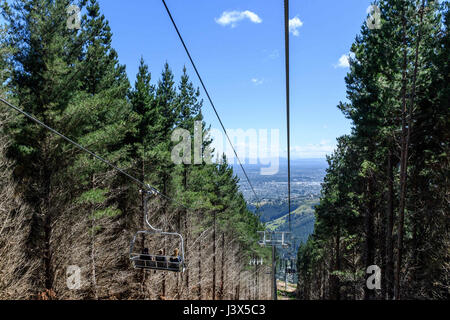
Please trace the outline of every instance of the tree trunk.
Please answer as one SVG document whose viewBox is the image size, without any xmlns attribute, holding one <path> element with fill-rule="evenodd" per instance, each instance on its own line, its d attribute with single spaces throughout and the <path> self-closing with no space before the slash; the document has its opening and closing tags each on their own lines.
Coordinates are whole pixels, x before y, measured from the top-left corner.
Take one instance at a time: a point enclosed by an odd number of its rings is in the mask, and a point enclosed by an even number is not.
<svg viewBox="0 0 450 320">
<path fill-rule="evenodd" d="M 167 272 L 163 271 L 162 276 L 162 292 L 161 294 L 164 299 L 166 298 L 166 273 Z M 168 203 L 166 202 L 165 201 L 163 208 L 163 213 L 164 217 L 163 222 L 164 220 L 163 226 L 165 230 L 167 229 L 166 218 L 168 213 L 167 211 L 167 207 Z M 168 178 L 166 174 L 164 174 L 163 183 L 163 194 L 168 194 L 167 189 Z M 166 237 L 164 237 L 163 240 L 163 255 L 166 256 Z"/>
<path fill-rule="evenodd" d="M 386 195 L 386 240 L 385 244 L 386 260 L 386 266 L 384 282 L 385 282 L 386 294 L 386 299 L 393 299 L 394 293 L 394 248 L 393 235 L 394 217 L 394 213 L 393 198 L 394 200 L 393 172 L 392 153 L 390 148 L 388 152 L 387 167 L 387 179 L 388 189 Z"/>
<path fill-rule="evenodd" d="M 201 266 L 202 268 L 201 257 L 202 259 L 201 252 L 201 241 L 199 238 L 198 253 L 198 274 L 198 300 L 201 300 L 202 298 L 202 289 L 201 285 L 202 271 Z"/>
<path fill-rule="evenodd" d="M 334 271 L 338 271 L 341 269 L 340 260 L 340 241 L 341 227 L 339 221 L 336 226 L 335 246 Z M 336 300 L 340 300 L 340 284 L 339 277 L 336 275 L 332 275 L 331 278 L 331 283 L 332 299 Z M 305 284 L 305 290 L 306 288 L 306 283 Z"/>
<path fill-rule="evenodd" d="M 395 274 L 395 287 L 394 294 L 396 299 L 400 299 L 400 275 L 402 255 L 404 218 L 404 214 L 406 191 L 406 167 L 407 162 L 405 161 L 407 148 L 406 143 L 406 120 L 407 104 L 406 100 L 407 82 L 407 49 L 406 26 L 406 20 L 405 13 L 403 13 L 403 61 L 402 84 L 402 121 L 401 144 L 400 171 L 400 191 L 399 214 L 398 239 L 397 246 L 397 264 Z"/>
<path fill-rule="evenodd" d="M 374 218 L 374 210 L 373 187 L 373 182 L 372 177 L 368 177 L 367 183 L 366 196 L 367 202 L 368 202 L 366 210 L 365 219 L 365 234 L 366 238 L 365 245 L 365 268 L 364 273 L 368 266 L 375 265 L 375 241 Z M 364 300 L 370 300 L 375 298 L 374 290 L 369 290 L 365 282 L 364 287 Z M 366 273 L 365 280 L 367 280 L 368 276 Z"/>
<path fill-rule="evenodd" d="M 224 277 L 225 273 L 224 274 L 225 266 L 225 235 L 226 234 L 222 233 L 222 239 L 221 248 L 222 252 L 221 261 L 221 281 L 219 293 L 219 299 L 222 300 L 223 300 L 224 296 L 224 281 L 225 281 Z"/>
<path fill-rule="evenodd" d="M 410 95 L 410 99 L 409 108 L 407 104 L 406 92 L 407 88 L 406 79 L 407 57 L 406 23 L 406 18 L 403 16 L 403 25 L 404 35 L 403 40 L 404 50 L 403 81 L 404 81 L 402 89 L 403 93 L 402 124 L 401 157 L 400 180 L 400 189 L 399 220 L 397 252 L 397 264 L 395 284 L 395 297 L 397 300 L 401 299 L 401 273 L 403 249 L 404 227 L 406 202 L 408 167 L 408 159 L 409 143 L 411 134 L 412 118 L 412 114 L 414 105 L 416 90 L 416 83 L 418 68 L 419 49 L 421 40 L 421 25 L 422 27 L 425 0 L 422 0 L 422 4 L 420 10 L 420 20 L 417 40 L 416 42 L 414 68 L 413 76 L 412 91 Z"/>
<path fill-rule="evenodd" d="M 235 300 L 240 300 L 240 290 L 241 274 L 242 268 L 240 258 L 239 258 L 237 262 L 237 266 L 239 269 L 239 271 L 237 273 L 237 280 L 236 293 Z M 238 245 L 238 249 L 237 252 L 239 255 L 240 251 L 240 247 Z"/>
<path fill-rule="evenodd" d="M 142 230 L 146 230 L 146 225 L 145 198 L 147 195 L 146 196 L 145 192 L 141 192 L 141 208 L 142 216 L 141 220 L 142 226 Z M 146 292 L 145 288 L 146 274 L 145 270 L 141 270 L 140 275 L 141 273 L 141 280 L 140 278 L 141 288 L 141 293 L 144 299 L 145 297 Z M 145 181 L 145 163 L 144 159 L 142 159 L 141 176 L 141 181 Z M 145 245 L 145 234 L 142 234 L 141 243 L 141 248 L 144 249 Z"/>
<path fill-rule="evenodd" d="M 44 225 L 44 257 L 45 279 L 45 286 L 47 290 L 52 290 L 53 286 L 53 275 L 51 263 L 52 259 L 51 241 L 52 227 L 52 210 L 50 202 L 51 182 L 51 173 L 50 169 L 45 166 L 43 170 L 44 174 L 44 180 L 43 178 L 44 185 L 43 190 L 45 190 L 44 203 L 45 210 Z"/>
<path fill-rule="evenodd" d="M 213 215 L 213 257 L 212 284 L 212 300 L 215 300 L 216 298 L 216 213 L 214 210 Z"/>
<path fill-rule="evenodd" d="M 91 228 L 91 234 L 92 232 L 91 241 L 91 270 L 92 274 L 91 275 L 92 289 L 95 301 L 96 300 L 98 300 L 97 282 L 96 279 L 96 270 L 95 263 L 96 265 L 95 254 L 95 219 L 92 219 Z"/>
<path fill-rule="evenodd" d="M 98 294 L 97 285 L 96 274 L 95 243 L 95 219 L 96 218 L 92 217 L 91 222 L 91 260 L 91 278 L 93 295 L 95 300 L 98 300 Z M 95 187 L 95 175 L 93 175 L 91 179 L 92 184 L 91 186 L 93 190 Z M 93 207 L 92 209 L 91 207 L 92 211 L 94 211 Z"/>
<path fill-rule="evenodd" d="M 377 208 L 377 219 L 376 223 L 377 229 L 377 242 L 379 250 L 376 260 L 381 262 L 381 299 L 384 300 L 386 299 L 386 280 L 385 282 L 386 274 L 386 249 L 385 245 L 386 241 L 386 211 L 381 208 Z"/>
<path fill-rule="evenodd" d="M 190 250 L 189 251 L 188 242 L 189 238 L 188 233 L 189 228 L 188 227 L 188 214 L 187 210 L 184 210 L 184 217 L 185 215 L 184 222 L 184 228 L 186 236 L 185 245 L 186 250 L 185 251 L 185 258 L 188 262 L 189 261 L 188 254 Z M 183 178 L 184 188 L 186 192 L 188 187 L 187 178 L 188 180 L 187 173 L 187 166 L 183 164 Z M 185 272 L 185 284 L 188 294 L 190 293 L 189 286 L 189 268 L 187 268 Z"/>
</svg>

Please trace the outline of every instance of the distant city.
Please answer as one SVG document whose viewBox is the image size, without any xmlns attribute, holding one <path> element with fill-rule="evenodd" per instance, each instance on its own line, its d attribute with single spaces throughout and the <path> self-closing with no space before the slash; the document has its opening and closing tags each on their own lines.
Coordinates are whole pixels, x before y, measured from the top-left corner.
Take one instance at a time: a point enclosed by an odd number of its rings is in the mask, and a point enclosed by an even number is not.
<svg viewBox="0 0 450 320">
<path fill-rule="evenodd" d="M 328 166 L 326 159 L 300 159 L 291 161 L 291 200 L 319 198 L 321 187 L 325 174 L 326 169 Z M 261 204 L 274 201 L 279 201 L 283 200 L 287 201 L 288 193 L 288 183 L 287 166 L 281 158 L 279 171 L 276 175 L 260 175 L 260 165 L 250 165 L 244 164 L 245 169 L 253 186 Z M 256 205 L 256 200 L 252 191 L 241 169 L 238 165 L 234 165 L 235 172 L 240 179 L 239 185 L 242 192 L 248 203 Z"/>
</svg>

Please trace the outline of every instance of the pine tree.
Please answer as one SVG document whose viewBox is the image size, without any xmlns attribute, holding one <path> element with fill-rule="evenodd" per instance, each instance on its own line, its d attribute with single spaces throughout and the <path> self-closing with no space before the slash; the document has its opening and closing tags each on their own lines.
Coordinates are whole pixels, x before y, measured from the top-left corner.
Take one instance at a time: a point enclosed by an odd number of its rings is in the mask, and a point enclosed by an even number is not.
<svg viewBox="0 0 450 320">
<path fill-rule="evenodd" d="M 448 2 L 439 5 L 437 1 L 407 0 L 376 1 L 381 11 L 381 29 L 369 29 L 364 25 L 353 46 L 350 71 L 346 78 L 349 102 L 338 106 L 353 123 L 352 133 L 349 137 L 339 138 L 338 148 L 329 160 L 329 167 L 324 183 L 320 204 L 317 208 L 317 220 L 314 235 L 309 240 L 316 249 L 311 251 L 315 259 L 307 259 L 311 269 L 300 268 L 300 278 L 319 282 L 307 294 L 320 298 L 329 289 L 328 296 L 335 299 L 348 297 L 374 299 L 446 297 L 442 289 L 448 286 L 448 280 L 442 276 L 446 266 L 444 262 L 449 243 L 436 244 L 433 235 L 446 234 L 448 223 L 443 217 L 443 193 L 429 190 L 431 186 L 443 186 L 447 183 L 433 174 L 436 169 L 441 177 L 448 169 L 448 161 L 444 160 L 448 152 L 445 126 L 448 112 L 448 82 L 443 84 L 448 74 L 448 19 Z M 382 284 L 381 291 L 370 290 L 361 279 L 367 267 L 373 264 L 381 266 Z M 316 269 L 318 261 L 327 265 L 328 272 L 308 272 Z M 425 246 L 439 248 L 431 255 L 424 254 Z M 331 283 L 324 288 L 323 284 L 328 278 Z M 300 257 L 307 258 L 303 247 Z M 447 99 L 445 104 L 441 98 Z"/>
<path fill-rule="evenodd" d="M 89 28 L 90 24 L 103 19 L 98 17 L 98 5 L 93 0 L 88 7 L 89 17 L 84 17 L 82 30 L 78 32 L 67 28 L 67 8 L 71 1 L 60 0 L 50 4 L 46 1 L 30 0 L 20 0 L 10 6 L 5 2 L 2 11 L 8 27 L 7 42 L 14 50 L 10 60 L 12 68 L 10 91 L 17 99 L 19 106 L 47 124 L 115 163 L 123 161 L 124 151 L 121 141 L 130 129 L 126 122 L 128 114 L 125 96 L 129 85 L 123 68 L 118 65 L 116 54 L 110 48 L 110 32 L 106 22 L 100 28 Z M 33 222 L 26 250 L 34 254 L 33 259 L 41 261 L 43 273 L 36 274 L 36 289 L 54 290 L 54 255 L 59 249 L 52 244 L 59 235 L 54 229 L 56 220 L 72 201 L 85 200 L 87 210 L 91 212 L 93 199 L 112 190 L 114 181 L 95 183 L 95 177 L 108 175 L 106 166 L 87 156 L 49 132 L 20 116 L 16 116 L 6 130 L 13 140 L 7 156 L 17 163 L 14 173 L 18 192 L 35 210 L 31 218 Z M 117 206 L 110 197 L 105 197 L 95 212 L 84 213 L 93 217 L 113 216 L 118 213 Z M 102 65 L 102 73 L 92 78 L 90 68 L 100 61 L 108 61 L 108 66 Z M 91 54 L 91 47 L 104 48 L 95 55 Z M 109 57 L 100 57 L 101 51 Z M 102 38 L 103 43 L 94 40 Z"/>
</svg>

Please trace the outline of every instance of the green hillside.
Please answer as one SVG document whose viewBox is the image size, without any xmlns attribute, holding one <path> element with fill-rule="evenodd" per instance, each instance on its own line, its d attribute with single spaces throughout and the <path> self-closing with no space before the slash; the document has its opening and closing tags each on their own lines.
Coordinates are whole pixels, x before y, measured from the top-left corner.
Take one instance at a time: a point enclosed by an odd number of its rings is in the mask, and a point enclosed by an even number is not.
<svg viewBox="0 0 450 320">
<path fill-rule="evenodd" d="M 297 209 L 292 212 L 291 217 L 291 224 L 293 236 L 297 238 L 302 242 L 306 242 L 309 235 L 313 233 L 315 220 L 315 213 L 314 206 L 318 204 L 318 199 L 312 199 L 310 200 L 305 200 Z M 289 225 L 288 214 L 266 223 L 267 230 L 288 231 Z"/>
</svg>

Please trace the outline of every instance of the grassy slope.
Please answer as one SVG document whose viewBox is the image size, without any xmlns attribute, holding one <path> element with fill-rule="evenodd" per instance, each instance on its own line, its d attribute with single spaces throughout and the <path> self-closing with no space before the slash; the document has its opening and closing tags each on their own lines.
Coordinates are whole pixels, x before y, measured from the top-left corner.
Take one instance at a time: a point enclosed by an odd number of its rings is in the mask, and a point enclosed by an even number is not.
<svg viewBox="0 0 450 320">
<path fill-rule="evenodd" d="M 301 241 L 306 241 L 308 237 L 314 230 L 315 216 L 314 206 L 318 204 L 318 199 L 313 199 L 311 200 L 305 200 L 296 210 L 292 212 L 291 217 L 291 222 L 292 230 L 295 236 L 301 239 Z M 266 225 L 269 230 L 274 230 L 287 231 L 288 227 L 288 216 L 287 214 L 283 216 L 267 223 Z"/>
</svg>

